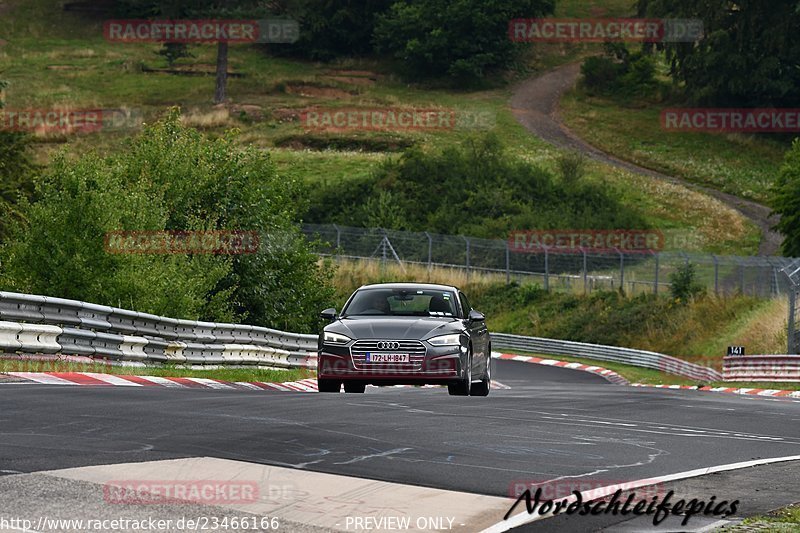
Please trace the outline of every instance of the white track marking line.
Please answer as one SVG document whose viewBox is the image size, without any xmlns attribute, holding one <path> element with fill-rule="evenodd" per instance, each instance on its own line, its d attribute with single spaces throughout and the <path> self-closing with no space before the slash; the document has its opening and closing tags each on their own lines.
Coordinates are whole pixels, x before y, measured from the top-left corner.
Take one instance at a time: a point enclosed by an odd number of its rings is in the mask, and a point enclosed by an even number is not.
<svg viewBox="0 0 800 533">
<path fill-rule="evenodd" d="M 781 462 L 800 460 L 800 455 L 775 458 L 769 458 L 708 467 L 663 476 L 659 476 L 588 490 L 580 493 L 584 502 L 592 501 L 612 495 L 619 489 L 628 490 L 701 476 L 709 474 L 746 468 Z M 552 513 L 543 516 L 536 514 L 529 514 L 526 510 L 481 531 L 481 533 L 501 533 L 522 525 L 553 516 Z M 558 500 L 570 502 L 575 501 L 575 495 Z"/>
</svg>

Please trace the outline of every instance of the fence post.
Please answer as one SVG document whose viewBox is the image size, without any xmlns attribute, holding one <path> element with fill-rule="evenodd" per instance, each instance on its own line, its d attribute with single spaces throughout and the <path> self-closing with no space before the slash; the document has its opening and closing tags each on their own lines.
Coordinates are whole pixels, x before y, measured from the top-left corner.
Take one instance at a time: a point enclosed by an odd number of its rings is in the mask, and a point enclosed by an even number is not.
<svg viewBox="0 0 800 533">
<path fill-rule="evenodd" d="M 337 259 L 341 252 L 340 248 L 341 244 L 341 232 L 339 227 L 335 224 L 333 224 L 333 227 L 336 231 L 336 250 L 335 252 Z"/>
<path fill-rule="evenodd" d="M 545 291 L 549 292 L 549 277 L 550 273 L 549 266 L 549 252 L 547 247 L 544 247 L 545 259 L 545 270 L 544 285 Z"/>
<path fill-rule="evenodd" d="M 470 242 L 468 237 L 464 236 L 461 236 L 464 238 L 466 245 L 465 251 L 466 255 L 465 254 L 466 264 L 466 269 L 467 281 L 469 281 L 470 275 Z"/>
<path fill-rule="evenodd" d="M 715 295 L 719 296 L 719 262 L 717 256 L 712 254 L 711 256 L 714 264 L 714 279 Z"/>
<path fill-rule="evenodd" d="M 428 242 L 428 271 L 430 272 L 432 268 L 432 237 L 427 231 L 423 233 L 427 236 Z"/>
<path fill-rule="evenodd" d="M 789 306 L 788 329 L 787 334 L 788 342 L 787 355 L 792 355 L 797 354 L 797 346 L 795 340 L 795 335 L 796 331 L 795 324 L 796 316 L 795 312 L 797 299 L 797 287 L 792 287 L 789 291 Z"/>
<path fill-rule="evenodd" d="M 655 259 L 655 273 L 654 290 L 654 294 L 657 295 L 659 288 L 659 274 L 660 252 L 653 252 Z"/>
<path fill-rule="evenodd" d="M 587 254 L 585 249 L 581 247 L 581 251 L 583 256 L 583 278 L 584 290 L 584 294 L 587 294 L 588 273 L 587 268 Z"/>
<path fill-rule="evenodd" d="M 741 261 L 739 264 L 740 270 L 740 294 L 744 295 L 745 293 L 745 269 L 744 265 Z"/>
<path fill-rule="evenodd" d="M 505 241 L 505 253 L 506 275 L 506 285 L 510 284 L 510 249 L 508 241 Z"/>
<path fill-rule="evenodd" d="M 620 261 L 620 289 L 624 295 L 625 289 L 624 285 L 625 281 L 624 258 L 624 255 L 618 250 L 620 249 L 615 249 L 619 255 Z"/>
</svg>

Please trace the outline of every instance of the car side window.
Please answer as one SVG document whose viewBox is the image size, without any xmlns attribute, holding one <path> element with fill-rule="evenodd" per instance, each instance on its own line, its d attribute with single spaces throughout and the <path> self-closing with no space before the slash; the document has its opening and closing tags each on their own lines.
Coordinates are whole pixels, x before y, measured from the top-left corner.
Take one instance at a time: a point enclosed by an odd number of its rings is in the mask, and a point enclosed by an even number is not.
<svg viewBox="0 0 800 533">
<path fill-rule="evenodd" d="M 470 312 L 472 308 L 467 298 L 463 293 L 459 292 L 459 297 L 462 309 L 463 314 L 463 318 L 468 318 Z"/>
</svg>

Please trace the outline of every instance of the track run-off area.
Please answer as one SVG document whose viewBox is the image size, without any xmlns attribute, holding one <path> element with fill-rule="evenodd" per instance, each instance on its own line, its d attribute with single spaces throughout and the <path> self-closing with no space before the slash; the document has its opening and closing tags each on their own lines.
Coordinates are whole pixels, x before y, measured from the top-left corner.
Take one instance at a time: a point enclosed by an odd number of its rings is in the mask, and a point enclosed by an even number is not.
<svg viewBox="0 0 800 533">
<path fill-rule="evenodd" d="M 365 394 L 311 394 L 261 390 L 187 387 L 68 386 L 15 382 L 0 382 L 0 517 L 30 520 L 6 525 L 5 531 L 69 531 L 59 520 L 160 520 L 173 531 L 189 529 L 179 519 L 238 520 L 238 529 L 219 525 L 215 530 L 250 530 L 315 531 L 381 531 L 404 530 L 502 531 L 514 526 L 517 531 L 640 531 L 654 528 L 652 516 L 601 514 L 596 516 L 528 514 L 523 501 L 505 521 L 521 487 L 545 487 L 555 496 L 607 487 L 639 487 L 642 499 L 674 491 L 673 499 L 739 502 L 733 516 L 696 515 L 682 527 L 682 516 L 672 516 L 658 527 L 662 530 L 701 531 L 797 501 L 800 476 L 800 410 L 800 402 L 787 398 L 748 397 L 687 390 L 646 389 L 611 384 L 600 375 L 563 368 L 496 359 L 494 377 L 509 388 L 493 390 L 489 397 L 450 397 L 443 388 L 369 388 Z M 189 486 L 209 482 L 223 492 L 180 501 L 158 498 L 165 485 Z M 155 496 L 147 501 L 115 493 L 109 487 L 151 487 Z M 239 489 L 233 496 L 218 487 Z"/>
</svg>

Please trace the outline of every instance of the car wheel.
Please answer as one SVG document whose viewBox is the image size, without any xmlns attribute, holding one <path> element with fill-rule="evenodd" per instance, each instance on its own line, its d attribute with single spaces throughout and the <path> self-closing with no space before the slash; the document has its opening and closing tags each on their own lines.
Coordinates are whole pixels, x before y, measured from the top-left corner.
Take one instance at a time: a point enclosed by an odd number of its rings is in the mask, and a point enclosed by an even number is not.
<svg viewBox="0 0 800 533">
<path fill-rule="evenodd" d="M 341 381 L 334 380 L 330 379 L 318 379 L 318 388 L 319 392 L 324 393 L 339 393 L 342 385 Z"/>
<path fill-rule="evenodd" d="M 344 389 L 346 393 L 365 393 L 366 384 L 358 382 L 349 382 L 345 381 L 344 385 Z"/>
<path fill-rule="evenodd" d="M 457 382 L 448 384 L 448 391 L 450 395 L 465 396 L 470 395 L 472 375 L 472 355 L 471 348 L 467 355 L 467 362 L 464 379 L 457 381 Z"/>
<path fill-rule="evenodd" d="M 472 385 L 470 391 L 470 395 L 475 396 L 488 396 L 491 389 L 491 358 L 489 358 L 487 362 L 485 373 L 483 379 L 478 383 Z"/>
</svg>

